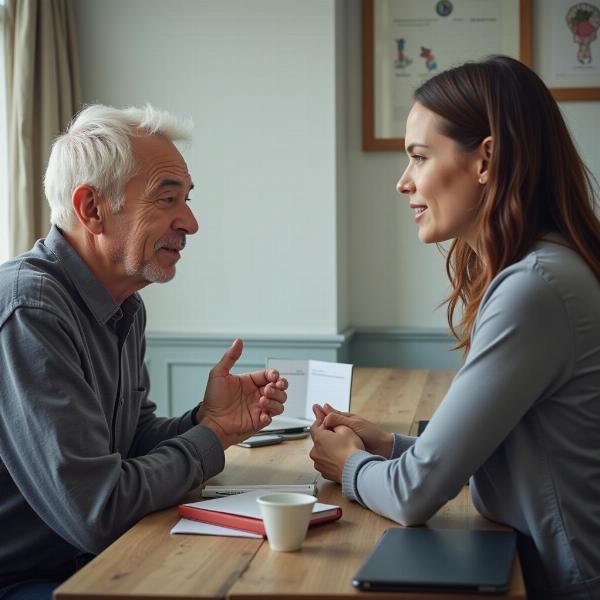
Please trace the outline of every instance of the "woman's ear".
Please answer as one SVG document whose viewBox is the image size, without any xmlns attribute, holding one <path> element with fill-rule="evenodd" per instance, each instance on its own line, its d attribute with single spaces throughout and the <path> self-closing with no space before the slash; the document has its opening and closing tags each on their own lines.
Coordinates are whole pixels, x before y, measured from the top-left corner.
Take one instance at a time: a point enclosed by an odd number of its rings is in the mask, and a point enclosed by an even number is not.
<svg viewBox="0 0 600 600">
<path fill-rule="evenodd" d="M 94 235 L 100 234 L 103 230 L 102 213 L 99 206 L 100 202 L 100 198 L 96 189 L 92 185 L 84 184 L 77 187 L 72 194 L 72 204 L 73 210 L 78 220 L 87 231 Z"/>
<path fill-rule="evenodd" d="M 483 185 L 487 183 L 489 174 L 489 166 L 491 158 L 493 146 L 493 141 L 491 136 L 487 136 L 480 144 L 479 149 L 480 158 L 478 162 L 478 182 Z"/>
</svg>

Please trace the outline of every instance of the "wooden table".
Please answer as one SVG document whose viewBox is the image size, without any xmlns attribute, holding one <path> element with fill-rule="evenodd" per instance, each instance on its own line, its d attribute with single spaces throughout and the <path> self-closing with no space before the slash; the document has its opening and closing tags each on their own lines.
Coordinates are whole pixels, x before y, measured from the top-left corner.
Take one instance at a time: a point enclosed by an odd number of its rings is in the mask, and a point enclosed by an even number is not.
<svg viewBox="0 0 600 600">
<path fill-rule="evenodd" d="M 339 485 L 322 480 L 314 470 L 308 455 L 310 439 L 283 442 L 276 446 L 248 449 L 233 447 L 226 451 L 227 465 L 223 473 L 210 482 L 219 484 L 270 483 L 300 483 L 319 482 L 319 501 L 340 505 L 344 511 L 341 521 L 310 529 L 301 553 L 279 553 L 271 551 L 266 541 L 244 538 L 232 538 L 168 534 L 178 518 L 175 507 L 147 516 L 85 567 L 56 590 L 55 600 L 141 598 L 159 599 L 224 598 L 249 600 L 267 598 L 335 599 L 354 598 L 440 600 L 444 598 L 473 600 L 477 595 L 399 594 L 358 592 L 351 585 L 352 577 L 386 528 L 398 525 L 342 498 Z M 387 430 L 415 434 L 418 420 L 430 418 L 448 387 L 454 372 L 444 371 L 357 368 L 353 374 L 352 410 L 383 425 Z M 470 501 L 466 487 L 459 496 L 442 508 L 428 523 L 431 527 L 494 529 L 501 528 L 477 514 Z M 520 568 L 517 561 L 509 593 L 498 598 L 526 598 Z"/>
</svg>

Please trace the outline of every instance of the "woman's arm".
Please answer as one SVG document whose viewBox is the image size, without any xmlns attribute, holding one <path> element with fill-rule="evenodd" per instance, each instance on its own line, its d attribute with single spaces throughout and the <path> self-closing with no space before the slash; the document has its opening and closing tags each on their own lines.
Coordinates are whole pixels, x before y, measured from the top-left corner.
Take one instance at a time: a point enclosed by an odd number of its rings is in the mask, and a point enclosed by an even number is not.
<svg viewBox="0 0 600 600">
<path fill-rule="evenodd" d="M 399 445 L 406 443 L 407 447 L 396 460 L 386 460 L 363 451 L 355 451 L 346 462 L 343 471 L 343 494 L 381 514 L 406 525 L 423 523 L 433 515 L 443 504 L 456 495 L 467 480 L 487 459 L 502 442 L 533 404 L 549 396 L 571 376 L 574 358 L 574 343 L 568 317 L 561 300 L 541 274 L 531 268 L 517 269 L 494 281 L 483 302 L 474 330 L 471 349 L 465 364 L 455 378 L 447 394 L 423 434 L 411 445 L 411 438 L 400 438 Z"/>
</svg>

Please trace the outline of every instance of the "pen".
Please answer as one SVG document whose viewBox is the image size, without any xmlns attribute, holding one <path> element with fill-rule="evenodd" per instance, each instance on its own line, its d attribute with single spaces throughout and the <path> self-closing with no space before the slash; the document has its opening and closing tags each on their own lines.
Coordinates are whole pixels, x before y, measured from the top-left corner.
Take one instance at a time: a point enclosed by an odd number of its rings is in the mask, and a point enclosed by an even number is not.
<svg viewBox="0 0 600 600">
<path fill-rule="evenodd" d="M 232 486 L 207 486 L 202 490 L 201 494 L 203 498 L 213 498 L 230 496 L 256 490 L 293 492 L 306 493 L 312 495 L 316 495 L 316 484 L 278 484 L 270 485 L 266 484 L 264 485 Z"/>
</svg>

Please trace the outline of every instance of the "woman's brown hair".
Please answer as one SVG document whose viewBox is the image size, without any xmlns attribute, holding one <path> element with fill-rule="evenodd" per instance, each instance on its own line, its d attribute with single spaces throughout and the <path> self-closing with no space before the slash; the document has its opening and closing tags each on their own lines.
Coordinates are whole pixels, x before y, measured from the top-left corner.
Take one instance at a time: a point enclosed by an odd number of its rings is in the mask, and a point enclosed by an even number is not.
<svg viewBox="0 0 600 600">
<path fill-rule="evenodd" d="M 557 105 L 545 85 L 535 73 L 518 61 L 505 56 L 493 56 L 481 62 L 468 63 L 441 73 L 424 83 L 415 93 L 415 101 L 441 117 L 441 133 L 455 140 L 463 151 L 473 151 L 488 135 L 493 139 L 487 182 L 483 189 L 479 211 L 481 225 L 476 253 L 465 241 L 454 240 L 447 254 L 446 267 L 453 290 L 446 300 L 448 321 L 451 329 L 465 353 L 469 350 L 471 333 L 479 305 L 490 282 L 500 271 L 521 259 L 542 235 L 553 232 L 560 234 L 568 245 L 578 252 L 600 281 L 600 222 L 594 212 L 593 178 L 578 154 Z M 464 309 L 458 328 L 454 323 L 454 314 L 460 302 Z"/>
</svg>

